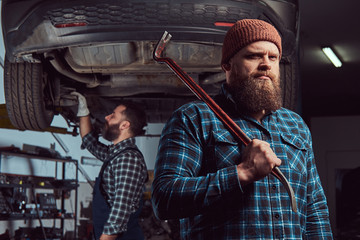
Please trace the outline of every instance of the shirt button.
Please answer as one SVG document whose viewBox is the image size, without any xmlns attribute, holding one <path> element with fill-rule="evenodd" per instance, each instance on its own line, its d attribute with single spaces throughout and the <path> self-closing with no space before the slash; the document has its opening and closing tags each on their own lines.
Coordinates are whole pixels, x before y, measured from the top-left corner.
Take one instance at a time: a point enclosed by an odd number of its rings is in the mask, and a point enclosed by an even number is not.
<svg viewBox="0 0 360 240">
<path fill-rule="evenodd" d="M 275 218 L 277 219 L 281 216 L 279 214 L 275 214 Z"/>
<path fill-rule="evenodd" d="M 273 185 L 272 188 L 274 190 L 276 190 L 276 185 Z"/>
</svg>

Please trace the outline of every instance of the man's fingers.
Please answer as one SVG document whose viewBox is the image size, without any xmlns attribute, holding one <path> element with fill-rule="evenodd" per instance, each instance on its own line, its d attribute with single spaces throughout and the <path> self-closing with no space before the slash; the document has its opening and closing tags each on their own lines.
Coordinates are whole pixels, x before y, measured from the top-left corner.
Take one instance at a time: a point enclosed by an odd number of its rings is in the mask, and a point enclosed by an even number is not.
<svg viewBox="0 0 360 240">
<path fill-rule="evenodd" d="M 276 158 L 275 162 L 275 166 L 280 166 L 282 164 L 282 160 L 278 158 Z"/>
</svg>

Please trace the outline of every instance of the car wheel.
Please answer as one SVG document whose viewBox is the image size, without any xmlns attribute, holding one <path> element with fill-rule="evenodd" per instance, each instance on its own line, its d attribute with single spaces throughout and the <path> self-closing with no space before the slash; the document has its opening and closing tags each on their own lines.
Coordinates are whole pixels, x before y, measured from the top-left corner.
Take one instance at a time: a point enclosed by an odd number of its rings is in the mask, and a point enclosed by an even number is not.
<svg viewBox="0 0 360 240">
<path fill-rule="evenodd" d="M 4 70 L 4 84 L 5 98 L 8 115 L 11 122 L 16 128 L 24 130 L 26 129 L 31 130 L 41 130 L 49 127 L 52 121 L 54 114 L 53 108 L 46 105 L 51 105 L 48 100 L 46 90 L 48 86 L 46 75 L 43 71 L 42 64 L 25 62 L 19 63 L 12 63 L 5 59 Z"/>
<path fill-rule="evenodd" d="M 299 81 L 298 82 L 299 76 L 299 74 L 297 60 L 294 56 L 290 61 L 286 61 L 280 65 L 281 86 L 282 90 L 283 107 L 287 108 L 294 111 L 297 111 L 298 106 L 297 105 L 299 90 L 299 85 L 298 87 Z"/>
</svg>

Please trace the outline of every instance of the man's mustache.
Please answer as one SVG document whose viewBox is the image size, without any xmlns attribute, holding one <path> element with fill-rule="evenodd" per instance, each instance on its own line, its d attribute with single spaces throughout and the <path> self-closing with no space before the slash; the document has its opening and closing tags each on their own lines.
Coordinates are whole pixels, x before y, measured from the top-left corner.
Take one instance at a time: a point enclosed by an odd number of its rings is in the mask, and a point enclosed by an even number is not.
<svg viewBox="0 0 360 240">
<path fill-rule="evenodd" d="M 258 71 L 258 72 L 251 74 L 251 77 L 255 78 L 259 78 L 263 76 L 269 77 L 272 81 L 273 80 L 276 78 L 276 75 L 273 73 L 269 71 Z"/>
</svg>

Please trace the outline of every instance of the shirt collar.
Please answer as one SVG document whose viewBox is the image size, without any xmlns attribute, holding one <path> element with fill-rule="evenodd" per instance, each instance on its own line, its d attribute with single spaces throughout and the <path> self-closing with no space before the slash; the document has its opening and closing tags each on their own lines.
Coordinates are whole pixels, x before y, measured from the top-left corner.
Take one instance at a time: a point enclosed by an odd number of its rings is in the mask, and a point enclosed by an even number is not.
<svg viewBox="0 0 360 240">
<path fill-rule="evenodd" d="M 129 138 L 128 138 L 114 145 L 115 144 L 111 144 L 109 147 L 110 152 L 114 153 L 115 154 L 116 154 L 126 148 L 130 146 L 134 146 L 135 144 L 135 138 L 133 137 Z"/>
<path fill-rule="evenodd" d="M 227 86 L 225 82 L 223 85 L 222 83 L 221 89 L 221 93 L 225 96 L 226 100 L 231 102 L 231 104 L 233 104 L 235 108 L 237 107 L 235 101 L 234 101 L 232 96 L 230 92 L 227 90 Z"/>
</svg>

